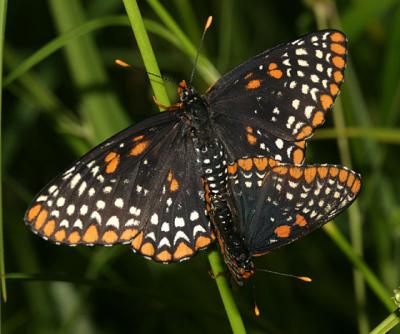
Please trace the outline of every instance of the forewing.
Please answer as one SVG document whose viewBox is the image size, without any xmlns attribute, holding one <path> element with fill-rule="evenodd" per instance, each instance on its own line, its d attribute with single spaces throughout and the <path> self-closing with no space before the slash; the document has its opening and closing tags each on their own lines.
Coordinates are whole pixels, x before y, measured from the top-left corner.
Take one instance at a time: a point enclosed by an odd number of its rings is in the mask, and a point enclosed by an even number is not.
<svg viewBox="0 0 400 334">
<path fill-rule="evenodd" d="M 254 256 L 263 254 L 290 243 L 307 234 L 326 223 L 338 215 L 355 200 L 360 190 L 361 184 L 360 175 L 342 166 L 328 165 L 295 166 L 286 164 L 279 164 L 272 159 L 262 158 L 238 160 L 236 173 L 230 174 L 234 202 L 233 206 L 242 208 L 237 213 L 238 223 L 250 251 Z M 260 167 L 265 166 L 261 172 L 256 163 Z M 264 159 L 264 163 L 259 163 Z M 240 164 L 246 168 L 240 167 Z"/>
<path fill-rule="evenodd" d="M 221 78 L 204 96 L 210 105 L 211 113 L 216 129 L 227 148 L 230 158 L 235 160 L 244 156 L 264 155 L 286 163 L 302 164 L 304 158 L 305 142 L 313 133 L 315 128 L 324 123 L 326 114 L 331 108 L 343 81 L 347 50 L 346 39 L 343 33 L 335 30 L 325 30 L 306 35 L 296 40 L 266 51 L 240 65 Z"/>
<path fill-rule="evenodd" d="M 69 169 L 57 177 L 37 195 L 25 216 L 25 223 L 36 233 L 45 238 L 60 244 L 76 245 L 80 244 L 89 245 L 99 244 L 108 246 L 118 243 L 132 243 L 133 248 L 143 255 L 164 262 L 182 260 L 177 256 L 184 254 L 188 256 L 194 254 L 196 245 L 201 248 L 206 246 L 206 239 L 196 240 L 202 236 L 210 241 L 211 235 L 208 220 L 204 213 L 201 180 L 190 154 L 194 156 L 194 149 L 187 144 L 184 126 L 174 112 L 164 112 L 121 132 L 95 148 L 78 161 Z M 199 213 L 192 225 L 187 224 L 185 233 L 190 234 L 188 245 L 193 250 L 190 255 L 188 251 L 172 252 L 171 258 L 159 258 L 159 248 L 161 240 L 156 238 L 162 234 L 163 221 L 173 221 L 179 213 L 185 221 L 189 222 L 193 212 Z M 178 229 L 171 228 L 168 235 L 172 249 L 176 251 L 174 242 Z M 176 157 L 188 153 L 188 159 L 180 163 L 176 162 Z M 144 243 L 154 235 L 152 249 Z M 159 215 L 159 221 L 154 220 L 155 214 Z M 142 237 L 143 245 L 138 241 Z M 193 174 L 188 174 L 189 169 Z M 191 228 L 196 229 L 196 234 Z"/>
</svg>

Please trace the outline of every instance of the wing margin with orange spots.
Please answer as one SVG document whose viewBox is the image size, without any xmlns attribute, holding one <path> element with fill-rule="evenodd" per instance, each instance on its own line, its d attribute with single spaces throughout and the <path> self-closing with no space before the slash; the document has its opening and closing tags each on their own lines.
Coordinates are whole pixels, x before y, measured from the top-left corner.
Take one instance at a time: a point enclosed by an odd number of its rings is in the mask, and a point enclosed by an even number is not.
<svg viewBox="0 0 400 334">
<path fill-rule="evenodd" d="M 308 234 L 334 218 L 354 202 L 361 189 L 361 176 L 355 172 L 343 166 L 326 164 L 301 166 L 289 164 L 282 164 L 273 159 L 264 157 L 241 158 L 228 168 L 231 193 L 233 194 L 231 206 L 236 208 L 237 215 L 235 219 L 250 251 L 255 256 L 261 255 L 290 243 Z"/>
</svg>

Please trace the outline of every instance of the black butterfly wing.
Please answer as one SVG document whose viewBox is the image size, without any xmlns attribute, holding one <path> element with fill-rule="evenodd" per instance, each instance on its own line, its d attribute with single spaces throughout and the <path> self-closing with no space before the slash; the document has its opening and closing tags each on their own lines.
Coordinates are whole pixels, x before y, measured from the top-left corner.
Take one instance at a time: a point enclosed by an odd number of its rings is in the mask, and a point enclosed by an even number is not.
<svg viewBox="0 0 400 334">
<path fill-rule="evenodd" d="M 69 169 L 50 182 L 36 197 L 25 215 L 25 223 L 36 233 L 45 238 L 60 244 L 76 245 L 81 244 L 88 245 L 99 244 L 108 246 L 117 243 L 131 243 L 133 249 L 145 256 L 161 262 L 178 261 L 192 256 L 198 249 L 206 247 L 211 241 L 211 232 L 208 219 L 205 215 L 203 188 L 191 141 L 187 140 L 185 126 L 174 111 L 162 113 L 124 130 L 98 146 L 81 158 Z M 187 159 L 180 161 L 175 157 L 186 154 Z M 167 229 L 166 221 L 171 223 Z"/>
<path fill-rule="evenodd" d="M 272 157 L 280 162 L 300 164 L 304 160 L 305 141 L 312 135 L 315 128 L 323 124 L 326 112 L 330 110 L 343 81 L 347 50 L 346 36 L 337 30 L 324 30 L 303 36 L 294 41 L 279 45 L 250 59 L 223 76 L 204 96 L 210 106 L 211 114 L 216 130 L 227 148 L 230 158 L 235 160 L 241 157 L 262 155 Z"/>
<path fill-rule="evenodd" d="M 238 159 L 236 165 L 231 165 L 230 181 L 233 198 L 233 207 L 240 209 L 236 212 L 238 224 L 249 250 L 253 256 L 261 255 L 290 243 L 306 235 L 334 218 L 350 205 L 356 198 L 360 190 L 361 184 L 360 175 L 342 166 L 330 165 L 320 165 L 298 166 L 277 163 L 275 160 L 266 158 Z"/>
</svg>

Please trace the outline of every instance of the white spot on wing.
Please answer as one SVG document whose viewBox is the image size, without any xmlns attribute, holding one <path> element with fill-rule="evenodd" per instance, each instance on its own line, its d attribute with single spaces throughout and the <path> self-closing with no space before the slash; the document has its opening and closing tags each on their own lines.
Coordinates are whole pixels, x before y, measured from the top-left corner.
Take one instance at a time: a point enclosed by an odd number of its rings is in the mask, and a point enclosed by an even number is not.
<svg viewBox="0 0 400 334">
<path fill-rule="evenodd" d="M 174 223 L 175 225 L 175 227 L 181 227 L 185 226 L 185 222 L 183 218 L 181 217 L 175 217 Z"/>
<path fill-rule="evenodd" d="M 106 223 L 106 226 L 112 226 L 116 228 L 117 229 L 119 229 L 119 220 L 117 216 L 114 216 L 110 217 Z"/>
</svg>

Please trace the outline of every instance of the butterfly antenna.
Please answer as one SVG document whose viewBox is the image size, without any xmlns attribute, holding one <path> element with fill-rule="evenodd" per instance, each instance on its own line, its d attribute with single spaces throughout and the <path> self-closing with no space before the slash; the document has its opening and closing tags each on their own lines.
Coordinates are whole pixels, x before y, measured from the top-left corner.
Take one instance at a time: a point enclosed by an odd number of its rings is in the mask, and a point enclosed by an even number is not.
<svg viewBox="0 0 400 334">
<path fill-rule="evenodd" d="M 200 53 L 200 51 L 202 47 L 206 31 L 208 30 L 212 23 L 213 16 L 209 16 L 207 19 L 203 32 L 199 45 L 197 51 L 195 59 L 194 64 L 190 78 L 189 84 L 191 85 L 193 80 L 197 65 Z"/>
<path fill-rule="evenodd" d="M 149 72 L 143 69 L 132 65 L 128 63 L 123 60 L 119 59 L 115 59 L 115 61 L 114 61 L 116 65 L 126 68 L 130 68 L 131 70 L 138 71 L 144 73 L 145 73 L 154 77 L 159 78 L 164 81 L 171 82 L 178 85 L 179 83 L 175 80 L 169 77 L 163 75 L 159 75 L 151 72 Z"/>
<path fill-rule="evenodd" d="M 301 276 L 290 274 L 273 271 L 265 269 L 257 269 L 257 271 L 265 272 L 275 274 L 281 276 L 294 278 L 308 283 L 312 282 L 312 279 L 309 277 L 305 276 Z"/>
</svg>

